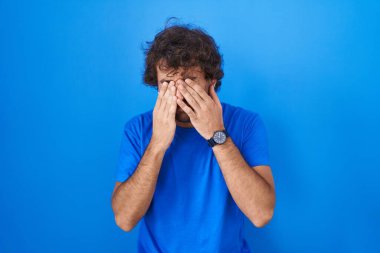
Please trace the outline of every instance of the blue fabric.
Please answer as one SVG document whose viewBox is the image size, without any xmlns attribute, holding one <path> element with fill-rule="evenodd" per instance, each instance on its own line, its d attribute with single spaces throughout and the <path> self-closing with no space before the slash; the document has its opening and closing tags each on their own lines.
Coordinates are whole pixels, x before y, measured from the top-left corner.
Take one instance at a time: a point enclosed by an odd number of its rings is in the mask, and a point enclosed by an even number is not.
<svg viewBox="0 0 380 253">
<path fill-rule="evenodd" d="M 231 197 L 219 166 L 213 153 L 206 140 L 193 128 L 185 128 L 177 126 L 173 141 L 164 156 L 152 202 L 146 214 L 140 222 L 138 249 L 140 253 L 145 252 L 153 253 L 158 252 L 172 253 L 177 252 L 211 252 L 242 253 L 250 252 L 243 231 L 244 215 Z M 249 166 L 264 165 L 269 165 L 267 134 L 264 124 L 259 114 L 240 107 L 221 102 L 223 109 L 224 124 L 234 143 L 239 149 Z M 121 144 L 119 162 L 116 172 L 116 180 L 122 182 L 128 179 L 134 172 L 150 140 L 152 132 L 152 110 L 133 117 L 126 122 Z"/>
</svg>

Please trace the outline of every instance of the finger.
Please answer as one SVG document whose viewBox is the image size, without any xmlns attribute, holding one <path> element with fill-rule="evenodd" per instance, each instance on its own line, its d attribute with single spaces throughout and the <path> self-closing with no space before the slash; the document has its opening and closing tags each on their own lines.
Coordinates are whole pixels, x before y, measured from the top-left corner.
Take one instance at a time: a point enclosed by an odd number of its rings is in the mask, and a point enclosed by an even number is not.
<svg viewBox="0 0 380 253">
<path fill-rule="evenodd" d="M 196 115 L 194 111 L 188 106 L 180 99 L 177 99 L 177 103 L 188 116 L 192 119 L 196 119 Z"/>
<path fill-rule="evenodd" d="M 170 87 L 170 95 L 169 95 L 167 107 L 166 106 L 167 116 L 169 116 L 170 118 L 173 108 L 173 103 L 174 105 L 174 113 L 176 110 L 176 95 L 175 97 L 176 89 L 175 84 L 173 81 L 173 86 Z"/>
<path fill-rule="evenodd" d="M 205 101 L 210 100 L 210 97 L 203 88 L 200 87 L 197 83 L 192 80 L 188 78 L 186 79 L 185 80 L 186 84 L 187 84 L 198 93 L 199 96 Z"/>
<path fill-rule="evenodd" d="M 171 95 L 174 96 L 175 96 L 177 88 L 176 85 L 175 81 L 171 81 L 172 85 L 171 89 L 170 90 Z"/>
<path fill-rule="evenodd" d="M 215 83 L 214 85 L 210 85 L 209 89 L 210 93 L 210 95 L 213 101 L 220 107 L 221 107 L 221 104 L 219 99 L 216 93 L 215 88 Z"/>
<path fill-rule="evenodd" d="M 174 86 L 174 81 L 170 81 L 165 93 L 162 99 L 163 100 L 161 106 L 162 110 L 165 111 L 166 111 L 168 107 L 167 106 L 169 100 L 171 95 L 170 89 Z"/>
<path fill-rule="evenodd" d="M 160 108 L 162 103 L 162 99 L 167 89 L 168 85 L 167 81 L 166 83 L 165 81 L 161 86 L 162 87 L 159 87 L 158 95 L 156 103 L 156 105 L 158 109 Z"/>
<path fill-rule="evenodd" d="M 199 111 L 201 108 L 199 103 L 202 103 L 201 98 L 198 96 L 194 94 L 194 95 L 189 92 L 190 88 L 187 88 L 188 85 L 183 81 L 182 80 L 178 80 L 179 84 L 178 86 L 179 90 L 189 104 L 195 111 Z M 191 92 L 196 93 L 194 90 Z"/>
<path fill-rule="evenodd" d="M 180 85 L 181 83 L 186 89 L 193 97 L 197 102 L 200 106 L 204 103 L 204 102 L 203 98 L 199 95 L 197 91 L 190 86 L 184 81 L 182 80 L 178 80 Z M 201 89 L 199 86 L 200 85 L 195 85 L 197 86 Z M 188 80 L 190 80 L 189 78 Z"/>
<path fill-rule="evenodd" d="M 182 100 L 184 99 L 183 95 L 181 93 L 178 88 L 178 84 L 177 81 L 175 85 L 176 87 L 176 97 Z"/>
<path fill-rule="evenodd" d="M 176 101 L 177 97 L 175 95 L 171 97 L 171 102 L 172 100 L 170 107 L 168 111 L 168 117 L 171 118 L 175 119 L 175 116 L 177 107 L 177 103 Z"/>
</svg>

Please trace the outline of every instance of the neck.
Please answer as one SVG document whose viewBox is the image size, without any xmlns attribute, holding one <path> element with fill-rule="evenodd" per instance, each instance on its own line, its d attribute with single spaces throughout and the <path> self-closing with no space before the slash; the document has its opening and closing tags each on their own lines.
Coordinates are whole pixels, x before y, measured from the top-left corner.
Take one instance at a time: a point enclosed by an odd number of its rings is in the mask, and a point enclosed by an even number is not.
<svg viewBox="0 0 380 253">
<path fill-rule="evenodd" d="M 191 128 L 194 126 L 190 123 L 192 122 L 180 122 L 176 120 L 176 124 L 181 127 L 190 128 Z"/>
</svg>

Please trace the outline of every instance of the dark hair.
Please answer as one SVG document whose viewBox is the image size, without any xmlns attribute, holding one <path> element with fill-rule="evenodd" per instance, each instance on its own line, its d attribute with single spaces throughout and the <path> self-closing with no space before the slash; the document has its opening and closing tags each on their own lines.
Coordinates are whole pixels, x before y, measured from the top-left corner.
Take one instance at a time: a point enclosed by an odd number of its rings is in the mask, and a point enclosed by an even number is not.
<svg viewBox="0 0 380 253">
<path fill-rule="evenodd" d="M 199 66 L 204 73 L 207 80 L 216 79 L 215 90 L 217 91 L 221 84 L 221 80 L 224 75 L 222 68 L 222 63 L 223 59 L 213 38 L 202 29 L 198 27 L 193 28 L 189 24 L 185 25 L 179 25 L 165 26 L 165 28 L 157 34 L 152 42 L 146 42 L 148 46 L 145 50 L 145 68 L 143 78 L 144 83 L 157 88 L 157 72 L 156 67 L 158 63 L 161 70 L 162 67 L 175 69 L 182 67 L 185 69 L 190 67 Z"/>
</svg>

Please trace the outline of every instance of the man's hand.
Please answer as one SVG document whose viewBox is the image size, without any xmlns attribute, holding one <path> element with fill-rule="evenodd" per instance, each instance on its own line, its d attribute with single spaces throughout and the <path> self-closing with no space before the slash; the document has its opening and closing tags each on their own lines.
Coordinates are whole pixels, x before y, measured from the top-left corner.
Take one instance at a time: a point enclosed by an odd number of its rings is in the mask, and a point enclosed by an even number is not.
<svg viewBox="0 0 380 253">
<path fill-rule="evenodd" d="M 186 105 L 183 99 L 177 98 L 177 103 L 190 118 L 191 123 L 196 129 L 202 137 L 206 139 L 210 139 L 213 135 L 216 130 L 224 129 L 222 106 L 214 88 L 214 84 L 209 86 L 210 97 L 202 87 L 195 82 L 190 79 L 182 80 L 177 80 L 178 89 L 181 94 L 190 106 Z"/>
<path fill-rule="evenodd" d="M 153 112 L 153 125 L 152 140 L 155 144 L 159 146 L 165 150 L 169 147 L 174 137 L 175 132 L 176 128 L 175 115 L 177 107 L 176 98 L 176 89 L 174 81 L 169 82 L 171 83 L 164 82 L 159 89 L 159 91 L 156 102 Z"/>
<path fill-rule="evenodd" d="M 165 152 L 171 143 L 176 129 L 175 114 L 177 106 L 175 93 L 176 89 L 173 81 L 171 84 L 165 83 L 159 88 L 159 92 L 153 114 L 153 130 L 151 139 L 149 144 L 146 148 L 142 157 L 133 173 L 128 179 L 123 182 L 116 182 L 112 196 L 112 208 L 114 212 L 116 224 L 125 231 L 131 231 L 146 213 L 152 201 Z"/>
</svg>

